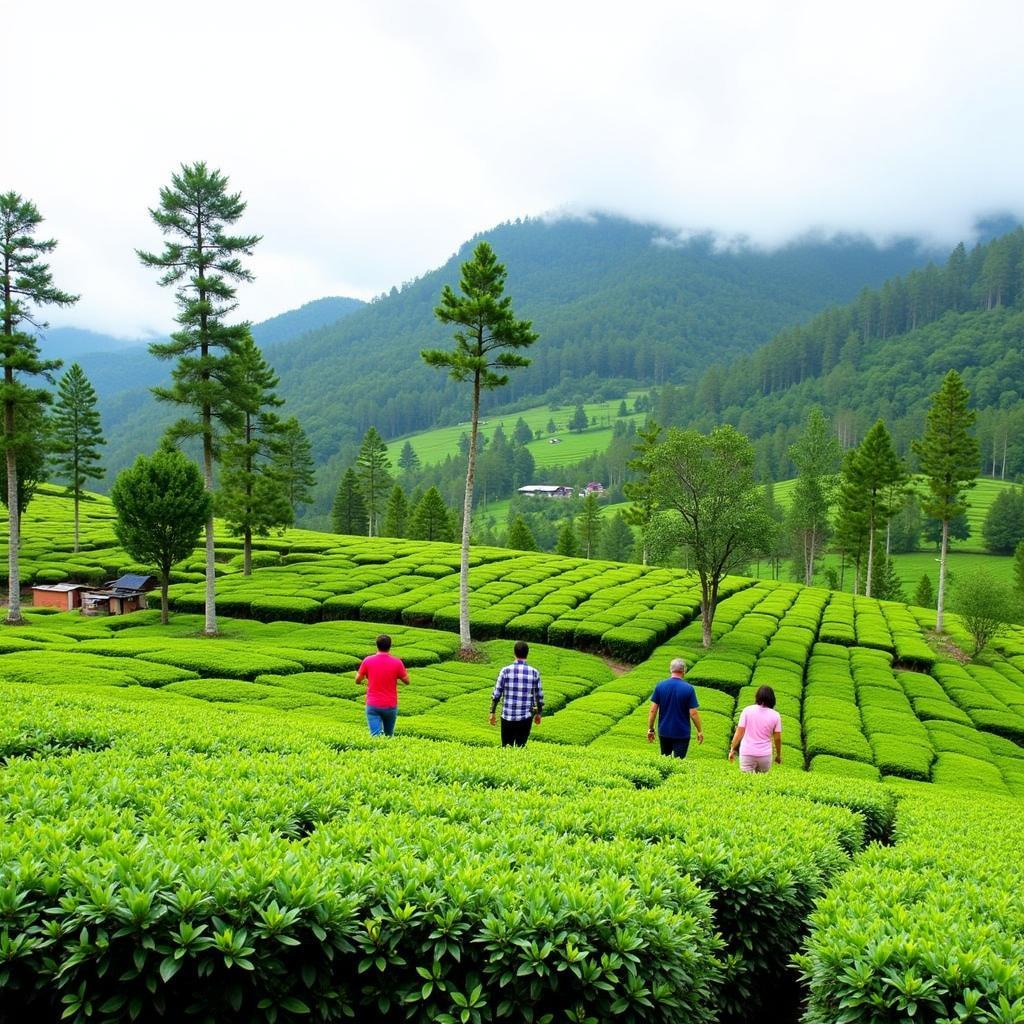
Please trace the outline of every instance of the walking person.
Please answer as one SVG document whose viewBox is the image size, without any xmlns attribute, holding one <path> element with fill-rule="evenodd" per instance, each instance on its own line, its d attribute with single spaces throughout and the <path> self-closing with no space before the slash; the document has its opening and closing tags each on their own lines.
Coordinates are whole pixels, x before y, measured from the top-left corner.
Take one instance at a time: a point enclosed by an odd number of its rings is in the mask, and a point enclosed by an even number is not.
<svg viewBox="0 0 1024 1024">
<path fill-rule="evenodd" d="M 648 720 L 647 740 L 650 744 L 655 739 L 655 721 L 662 755 L 685 758 L 691 738 L 691 723 L 696 728 L 697 742 L 702 745 L 704 739 L 697 697 L 693 686 L 685 680 L 686 663 L 681 657 L 670 662 L 670 677 L 658 683 L 652 694 Z"/>
<path fill-rule="evenodd" d="M 492 696 L 489 721 L 492 726 L 497 724 L 496 709 L 501 701 L 501 746 L 526 746 L 533 724 L 541 725 L 544 700 L 540 672 L 526 662 L 530 648 L 525 641 L 517 641 L 514 646 L 515 662 L 500 669 Z"/>
<path fill-rule="evenodd" d="M 367 685 L 366 716 L 371 736 L 393 737 L 398 709 L 397 683 L 409 684 L 408 673 L 402 661 L 389 653 L 392 642 L 390 635 L 382 634 L 376 638 L 377 653 L 366 658 L 361 663 L 356 675 L 356 684 L 365 680 Z"/>
<path fill-rule="evenodd" d="M 773 745 L 775 764 L 782 764 L 782 729 L 781 716 L 775 711 L 776 697 L 772 688 L 768 686 L 761 686 L 756 692 L 755 703 L 744 708 L 730 745 L 728 760 L 733 761 L 738 746 L 741 771 L 748 773 L 766 773 L 771 769 Z"/>
</svg>

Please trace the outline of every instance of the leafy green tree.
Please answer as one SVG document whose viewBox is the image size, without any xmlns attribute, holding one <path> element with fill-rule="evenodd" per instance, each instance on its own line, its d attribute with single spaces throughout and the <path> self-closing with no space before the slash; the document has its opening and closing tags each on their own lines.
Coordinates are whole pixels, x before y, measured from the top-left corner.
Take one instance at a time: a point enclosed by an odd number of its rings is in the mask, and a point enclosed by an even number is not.
<svg viewBox="0 0 1024 1024">
<path fill-rule="evenodd" d="M 462 522 L 460 584 L 460 643 L 463 651 L 471 647 L 469 616 L 469 548 L 481 391 L 503 387 L 508 381 L 507 371 L 529 365 L 529 360 L 519 352 L 531 345 L 539 338 L 529 321 L 516 319 L 511 306 L 511 297 L 504 295 L 507 274 L 487 242 L 481 241 L 474 250 L 473 258 L 462 264 L 459 296 L 449 285 L 445 285 L 435 315 L 442 323 L 455 326 L 453 351 L 425 350 L 420 353 L 428 365 L 448 370 L 453 380 L 472 384 L 471 428 Z"/>
<path fill-rule="evenodd" d="M 376 428 L 371 426 L 364 435 L 356 462 L 356 473 L 366 508 L 367 518 L 367 533 L 371 538 L 379 533 L 379 524 L 385 503 L 385 496 L 393 485 L 389 471 L 391 464 L 386 445 Z"/>
<path fill-rule="evenodd" d="M 367 529 L 367 514 L 366 507 L 355 472 L 350 466 L 343 476 L 338 486 L 332 508 L 332 523 L 335 534 L 364 534 Z"/>
<path fill-rule="evenodd" d="M 856 509 L 862 512 L 866 520 L 867 540 L 867 556 L 865 576 L 865 595 L 871 598 L 874 579 L 874 557 L 877 532 L 885 525 L 900 505 L 908 476 L 903 462 L 898 455 L 883 421 L 878 420 L 857 448 L 850 451 L 844 462 L 840 498 L 844 510 Z"/>
<path fill-rule="evenodd" d="M 547 424 L 546 429 L 549 434 L 555 434 L 558 428 L 553 418 L 550 418 Z"/>
<path fill-rule="evenodd" d="M 119 474 L 111 490 L 111 499 L 117 514 L 114 529 L 120 543 L 132 558 L 144 564 L 154 566 L 161 582 L 161 622 L 166 625 L 168 621 L 167 590 L 172 566 L 191 555 L 207 521 L 212 500 L 198 467 L 182 454 L 170 447 L 163 447 L 149 457 L 140 455 L 130 467 Z"/>
<path fill-rule="evenodd" d="M 518 550 L 527 551 L 537 551 L 536 541 L 524 517 L 520 515 L 512 522 L 507 539 L 507 547 Z"/>
<path fill-rule="evenodd" d="M 454 541 L 454 536 L 449 511 L 439 490 L 433 486 L 426 491 L 413 510 L 410 520 L 408 534 L 411 539 L 429 541 Z"/>
<path fill-rule="evenodd" d="M 1013 553 L 1024 537 L 1024 492 L 1017 488 L 999 492 L 993 501 L 987 514 L 982 529 L 982 534 L 987 550 L 993 554 L 1006 555 Z"/>
<path fill-rule="evenodd" d="M 617 413 L 617 417 L 625 417 L 629 415 L 629 412 L 625 400 L 621 400 L 619 405 Z"/>
<path fill-rule="evenodd" d="M 839 589 L 843 588 L 847 561 L 852 564 L 854 572 L 853 594 L 858 593 L 868 544 L 868 520 L 865 510 L 857 503 L 848 503 L 840 496 L 833 541 L 836 548 L 842 555 L 842 560 Z"/>
<path fill-rule="evenodd" d="M 603 559 L 614 561 L 625 562 L 630 560 L 635 543 L 635 538 L 632 530 L 621 512 L 616 512 L 602 527 L 600 542 L 598 548 L 598 556 Z"/>
<path fill-rule="evenodd" d="M 523 418 L 519 416 L 513 430 L 513 440 L 520 445 L 524 445 L 530 442 L 534 439 L 534 435 L 533 431 Z"/>
<path fill-rule="evenodd" d="M 602 522 L 603 510 L 595 494 L 589 493 L 583 500 L 577 524 L 582 556 L 589 559 L 596 556 L 598 543 L 602 533 Z"/>
<path fill-rule="evenodd" d="M 395 484 L 389 496 L 385 511 L 383 524 L 381 532 L 381 536 L 400 538 L 405 536 L 407 529 L 409 517 L 409 505 L 405 494 L 400 485 Z"/>
<path fill-rule="evenodd" d="M 927 608 L 932 608 L 934 605 L 935 597 L 934 588 L 929 576 L 926 572 L 922 576 L 915 591 L 912 604 L 918 607 Z"/>
<path fill-rule="evenodd" d="M 940 562 L 936 611 L 936 631 L 941 633 L 943 629 L 947 558 L 950 520 L 967 510 L 964 498 L 966 490 L 973 486 L 980 468 L 980 450 L 978 441 L 968 433 L 975 420 L 975 412 L 968 407 L 969 395 L 958 373 L 950 369 L 935 395 L 928 416 L 924 438 L 913 442 L 913 449 L 919 460 L 920 471 L 926 478 L 928 493 L 922 502 L 923 512 L 943 523 L 940 550 Z"/>
<path fill-rule="evenodd" d="M 86 481 L 102 479 L 105 471 L 100 464 L 100 446 L 104 446 L 96 393 L 78 362 L 73 364 L 60 379 L 57 397 L 49 423 L 50 427 L 49 438 L 53 464 L 58 474 L 67 481 L 67 488 L 73 498 L 73 550 L 77 553 L 79 549 L 79 505 Z"/>
<path fill-rule="evenodd" d="M 559 530 L 555 550 L 557 554 L 569 557 L 578 557 L 580 549 L 576 531 L 574 518 L 570 516 Z"/>
<path fill-rule="evenodd" d="M 901 580 L 896 570 L 894 560 L 882 551 L 878 553 L 873 566 L 872 594 L 878 600 L 898 601 L 905 602 L 906 598 Z"/>
<path fill-rule="evenodd" d="M 267 536 L 272 529 L 281 529 L 294 523 L 294 514 L 284 483 L 278 474 L 275 460 L 280 451 L 281 423 L 274 410 L 284 404 L 274 391 L 280 382 L 249 334 L 242 341 L 236 356 L 234 401 L 241 414 L 240 422 L 221 440 L 222 471 L 215 506 L 231 533 L 243 539 L 243 575 L 250 576 L 252 569 L 252 536 Z"/>
<path fill-rule="evenodd" d="M 17 470 L 17 483 L 16 487 L 19 530 L 23 516 L 35 495 L 38 484 L 45 481 L 48 467 L 47 442 L 49 435 L 48 421 L 41 405 L 26 405 L 17 409 L 15 417 L 15 431 L 21 442 L 15 450 Z M 8 499 L 6 459 L 0 462 L 0 499 L 6 507 Z M 17 538 L 20 543 L 20 532 Z"/>
<path fill-rule="evenodd" d="M 712 628 L 721 581 L 726 575 L 748 565 L 753 554 L 767 546 L 773 525 L 753 476 L 754 450 L 748 438 L 727 424 L 707 435 L 671 428 L 665 439 L 642 459 L 654 493 L 664 508 L 676 511 L 676 517 L 660 519 L 674 532 L 677 543 L 687 547 L 700 581 L 703 647 L 711 646 Z"/>
<path fill-rule="evenodd" d="M 802 563 L 804 585 L 812 586 L 815 566 L 829 533 L 829 518 L 835 490 L 835 477 L 840 455 L 840 447 L 827 419 L 819 407 L 814 406 L 808 415 L 802 436 L 789 450 L 789 455 L 798 471 L 787 523 L 789 532 L 794 542 L 794 552 Z"/>
<path fill-rule="evenodd" d="M 891 553 L 909 553 L 916 552 L 919 548 L 923 523 L 918 498 L 911 492 L 902 506 L 891 521 L 890 540 L 889 548 Z"/>
<path fill-rule="evenodd" d="M 409 441 L 405 440 L 397 461 L 398 467 L 407 477 L 420 467 L 420 459 Z"/>
<path fill-rule="evenodd" d="M 294 517 L 298 514 L 299 506 L 311 503 L 313 499 L 312 489 L 316 483 L 316 479 L 311 445 L 297 418 L 291 417 L 281 423 L 279 432 L 277 449 L 273 457 L 274 471 L 280 480 Z"/>
<path fill-rule="evenodd" d="M 656 448 L 662 429 L 652 420 L 636 432 L 636 440 L 632 447 L 637 455 L 626 464 L 635 475 L 635 479 L 623 484 L 623 494 L 632 503 L 624 515 L 628 524 L 640 528 L 641 560 L 643 565 L 648 565 L 649 553 L 648 539 L 653 534 L 647 529 L 658 510 L 658 502 L 646 461 Z"/>
<path fill-rule="evenodd" d="M 1024 540 L 1018 544 L 1014 554 L 1014 585 L 1016 593 L 1019 599 L 1024 600 Z"/>
<path fill-rule="evenodd" d="M 200 161 L 173 173 L 170 186 L 161 189 L 159 205 L 149 213 L 167 239 L 162 253 L 136 252 L 143 265 L 161 271 L 160 286 L 174 286 L 178 328 L 167 343 L 151 343 L 150 352 L 159 359 L 174 360 L 171 386 L 152 389 L 158 399 L 189 410 L 170 430 L 173 438 L 200 437 L 203 475 L 207 491 L 212 494 L 218 429 L 237 427 L 240 416 L 235 400 L 235 356 L 249 331 L 248 323 L 228 324 L 228 317 L 237 308 L 235 284 L 252 281 L 252 273 L 243 266 L 240 257 L 251 255 L 260 235 L 228 235 L 225 230 L 242 218 L 246 205 L 239 193 L 228 192 L 228 178 Z M 214 506 L 211 500 L 206 528 L 205 635 L 217 635 Z"/>
<path fill-rule="evenodd" d="M 65 307 L 77 302 L 77 297 L 54 287 L 50 266 L 43 260 L 57 245 L 56 239 L 36 239 L 35 234 L 43 219 L 35 205 L 14 192 L 0 194 L 0 351 L 3 370 L 2 396 L 3 414 L 3 436 L 9 517 L 8 536 L 8 624 L 21 624 L 19 552 L 20 523 L 17 455 L 28 452 L 34 441 L 21 431 L 39 424 L 42 419 L 26 411 L 33 407 L 40 409 L 51 400 L 46 390 L 29 386 L 22 379 L 27 376 L 40 376 L 52 381 L 51 372 L 61 365 L 59 361 L 41 359 L 35 336 L 22 330 L 23 325 L 37 328 L 47 326 L 37 318 L 35 307 L 54 306 Z"/>
<path fill-rule="evenodd" d="M 964 575 L 954 588 L 953 610 L 959 615 L 973 642 L 973 656 L 977 656 L 991 641 L 1006 631 L 1014 619 L 1015 603 L 1009 587 L 984 569 Z"/>
<path fill-rule="evenodd" d="M 582 404 L 578 404 L 568 422 L 567 426 L 570 431 L 581 432 L 587 429 L 590 424 L 589 418 L 586 413 Z"/>
</svg>

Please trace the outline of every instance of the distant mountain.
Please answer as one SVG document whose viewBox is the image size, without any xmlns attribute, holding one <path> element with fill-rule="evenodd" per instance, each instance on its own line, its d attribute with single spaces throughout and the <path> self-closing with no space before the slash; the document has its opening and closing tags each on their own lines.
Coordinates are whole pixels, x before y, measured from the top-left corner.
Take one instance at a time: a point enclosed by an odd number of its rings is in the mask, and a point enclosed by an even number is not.
<svg viewBox="0 0 1024 1024">
<path fill-rule="evenodd" d="M 536 219 L 503 224 L 466 242 L 444 265 L 338 320 L 292 338 L 261 339 L 266 355 L 279 374 L 287 412 L 297 415 L 312 439 L 319 461 L 344 461 L 369 425 L 376 425 L 386 437 L 466 418 L 467 390 L 421 363 L 421 348 L 451 345 L 451 333 L 432 316 L 444 283 L 458 284 L 459 266 L 479 239 L 487 238 L 508 270 L 508 287 L 517 315 L 531 319 L 542 337 L 530 353 L 534 365 L 513 375 L 511 385 L 485 398 L 489 406 L 559 393 L 587 397 L 603 380 L 616 379 L 652 384 L 693 379 L 714 359 L 755 350 L 785 325 L 803 322 L 828 305 L 851 300 L 862 288 L 923 265 L 930 255 L 913 239 L 879 246 L 863 238 L 807 238 L 773 251 L 721 244 L 711 236 L 680 237 L 657 226 L 603 216 L 552 221 Z M 119 426 L 108 450 L 111 466 L 124 465 L 137 450 L 152 448 L 164 422 L 142 390 L 107 405 L 111 423 Z M 141 369 L 138 385 L 153 383 Z"/>
<path fill-rule="evenodd" d="M 959 244 L 945 261 L 887 281 L 880 289 L 865 289 L 853 303 L 828 309 L 804 324 L 787 328 L 753 354 L 711 364 L 691 386 L 662 392 L 655 415 L 659 422 L 705 429 L 729 421 L 754 439 L 763 479 L 782 479 L 793 474 L 787 453 L 812 405 L 822 406 L 847 444 L 857 443 L 876 418 L 883 417 L 903 454 L 922 432 L 931 397 L 950 368 L 961 372 L 978 414 L 977 434 L 982 444 L 985 471 L 1013 480 L 1024 473 L 1024 228 L 1019 228 L 969 250 Z"/>
<path fill-rule="evenodd" d="M 68 363 L 90 353 L 112 353 L 141 348 L 147 343 L 143 340 L 119 338 L 111 335 L 73 327 L 51 327 L 42 332 L 38 338 L 41 354 L 48 359 L 60 359 Z"/>
</svg>

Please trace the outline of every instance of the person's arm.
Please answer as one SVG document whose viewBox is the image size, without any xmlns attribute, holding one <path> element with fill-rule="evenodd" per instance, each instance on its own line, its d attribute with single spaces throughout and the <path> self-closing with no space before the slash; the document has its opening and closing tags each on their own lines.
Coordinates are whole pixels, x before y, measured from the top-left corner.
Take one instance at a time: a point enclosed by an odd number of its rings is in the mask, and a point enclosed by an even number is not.
<svg viewBox="0 0 1024 1024">
<path fill-rule="evenodd" d="M 397 678 L 405 685 L 409 685 L 410 680 L 409 679 L 408 672 L 403 663 L 402 664 L 400 660 L 401 669 L 399 674 Z"/>
<path fill-rule="evenodd" d="M 782 737 L 781 730 L 773 732 L 773 742 L 775 750 L 775 764 L 782 764 Z"/>
<path fill-rule="evenodd" d="M 368 678 L 365 666 L 365 659 L 360 665 L 356 675 L 355 681 L 357 685 L 367 680 Z"/>
<path fill-rule="evenodd" d="M 503 695 L 505 683 L 505 671 L 503 668 L 499 673 L 494 690 L 492 694 L 489 723 L 493 726 L 497 724 L 496 713 L 497 706 Z"/>
<path fill-rule="evenodd" d="M 657 718 L 659 710 L 659 705 L 652 701 L 649 711 L 647 737 L 648 743 L 653 742 L 655 734 L 655 722 Z"/>
<path fill-rule="evenodd" d="M 697 740 L 698 744 L 703 744 L 704 737 L 700 715 L 698 708 L 694 707 L 689 712 L 691 718 L 697 730 Z"/>
<path fill-rule="evenodd" d="M 745 733 L 745 728 L 742 726 L 737 726 L 734 735 L 730 744 L 728 758 L 731 762 L 733 760 L 737 749 Z"/>
<path fill-rule="evenodd" d="M 535 714 L 534 721 L 536 725 L 541 724 L 544 701 L 543 691 L 540 673 L 538 671 L 536 675 L 535 694 Z"/>
</svg>

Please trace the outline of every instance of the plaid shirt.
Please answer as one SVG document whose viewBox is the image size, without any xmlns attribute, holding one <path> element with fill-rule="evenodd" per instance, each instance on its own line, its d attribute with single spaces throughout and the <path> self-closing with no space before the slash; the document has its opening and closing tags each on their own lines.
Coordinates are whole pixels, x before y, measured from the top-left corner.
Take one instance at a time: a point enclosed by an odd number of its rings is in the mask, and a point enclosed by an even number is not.
<svg viewBox="0 0 1024 1024">
<path fill-rule="evenodd" d="M 503 699 L 501 718 L 507 721 L 521 721 L 543 712 L 543 691 L 539 672 L 523 660 L 518 660 L 500 670 L 492 696 L 491 713 L 493 714 L 499 701 Z"/>
</svg>

